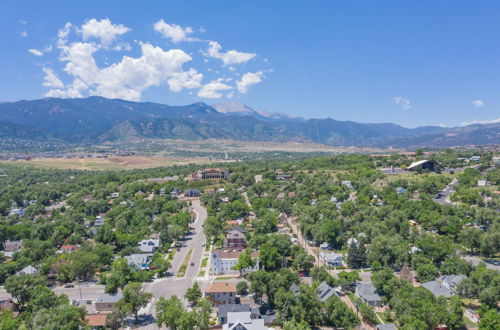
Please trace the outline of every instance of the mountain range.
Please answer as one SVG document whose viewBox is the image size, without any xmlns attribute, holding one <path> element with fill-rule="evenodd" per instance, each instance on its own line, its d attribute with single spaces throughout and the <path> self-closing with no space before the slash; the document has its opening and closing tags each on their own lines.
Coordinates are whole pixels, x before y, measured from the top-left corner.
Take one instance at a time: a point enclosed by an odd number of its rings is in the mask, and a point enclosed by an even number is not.
<svg viewBox="0 0 500 330">
<path fill-rule="evenodd" d="M 170 139 L 228 139 L 249 141 L 298 142 L 311 142 L 329 145 L 387 147 L 408 148 L 500 144 L 500 123 L 492 124 L 478 124 L 452 128 L 433 126 L 407 128 L 391 123 L 361 123 L 330 119 L 309 119 L 255 110 L 245 105 L 233 102 L 210 105 L 201 102 L 183 106 L 172 106 L 148 102 L 135 102 L 92 96 L 94 97 L 69 99 L 47 98 L 36 100 L 0 103 L 0 137 L 32 139 L 53 139 L 73 143 L 98 143 L 133 140 L 139 138 Z"/>
</svg>

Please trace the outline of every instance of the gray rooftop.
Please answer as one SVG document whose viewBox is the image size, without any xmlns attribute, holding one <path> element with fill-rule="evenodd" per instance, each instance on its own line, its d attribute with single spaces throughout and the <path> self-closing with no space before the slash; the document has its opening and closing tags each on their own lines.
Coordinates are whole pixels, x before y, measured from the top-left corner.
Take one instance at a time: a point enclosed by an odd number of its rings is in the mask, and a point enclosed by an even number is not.
<svg viewBox="0 0 500 330">
<path fill-rule="evenodd" d="M 122 297 L 123 296 L 121 293 L 118 293 L 114 294 L 106 294 L 102 295 L 97 298 L 96 303 L 115 303 L 119 301 Z"/>
</svg>

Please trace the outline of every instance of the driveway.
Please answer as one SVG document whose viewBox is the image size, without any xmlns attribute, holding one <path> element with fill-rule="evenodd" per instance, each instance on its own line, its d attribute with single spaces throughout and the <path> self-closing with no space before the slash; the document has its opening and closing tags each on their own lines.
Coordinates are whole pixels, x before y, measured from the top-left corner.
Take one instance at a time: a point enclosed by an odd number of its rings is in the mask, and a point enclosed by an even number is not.
<svg viewBox="0 0 500 330">
<path fill-rule="evenodd" d="M 445 189 L 438 195 L 433 199 L 436 202 L 442 205 L 451 205 L 453 204 L 449 198 L 450 196 L 454 191 L 453 187 L 459 182 L 456 178 L 451 181 L 451 183 L 447 185 Z"/>
</svg>

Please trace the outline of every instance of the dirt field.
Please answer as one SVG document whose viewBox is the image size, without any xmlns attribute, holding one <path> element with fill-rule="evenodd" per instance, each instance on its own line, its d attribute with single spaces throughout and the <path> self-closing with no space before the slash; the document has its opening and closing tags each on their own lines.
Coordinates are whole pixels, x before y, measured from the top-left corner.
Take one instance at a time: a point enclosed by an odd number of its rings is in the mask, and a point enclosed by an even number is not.
<svg viewBox="0 0 500 330">
<path fill-rule="evenodd" d="M 67 169 L 90 170 L 113 170 L 136 169 L 142 169 L 166 166 L 194 164 L 205 164 L 214 163 L 211 160 L 203 158 L 154 157 L 130 156 L 124 157 L 94 158 L 73 158 L 69 159 L 57 158 L 35 158 L 29 161 L 18 161 L 12 164 L 27 164 L 38 167 L 49 168 Z"/>
</svg>

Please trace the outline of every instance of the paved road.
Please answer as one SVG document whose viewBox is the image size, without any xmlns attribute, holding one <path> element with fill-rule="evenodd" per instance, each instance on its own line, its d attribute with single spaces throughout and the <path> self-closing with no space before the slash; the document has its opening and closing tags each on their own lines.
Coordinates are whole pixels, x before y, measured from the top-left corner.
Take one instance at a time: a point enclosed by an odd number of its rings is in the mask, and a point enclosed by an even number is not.
<svg viewBox="0 0 500 330">
<path fill-rule="evenodd" d="M 476 266 L 480 264 L 479 263 L 483 261 L 483 260 L 475 256 L 472 256 L 468 255 L 466 256 L 462 256 L 462 260 L 463 259 L 471 263 Z M 491 263 L 486 262 L 486 268 L 495 270 L 500 271 L 500 267 L 499 265 L 495 265 Z"/>
<path fill-rule="evenodd" d="M 94 300 L 98 296 L 104 294 L 104 290 L 105 286 L 103 285 L 98 285 L 92 284 L 88 286 L 83 285 L 81 286 L 77 285 L 73 288 L 65 288 L 62 286 L 55 287 L 53 290 L 57 295 L 63 294 L 67 295 L 70 301 L 73 300 L 78 300 L 83 299 Z M 9 299 L 11 298 L 10 294 L 6 291 L 3 285 L 0 289 L 0 299 Z"/>
<path fill-rule="evenodd" d="M 442 205 L 451 205 L 452 203 L 449 198 L 450 196 L 454 191 L 454 186 L 459 182 L 456 178 L 451 181 L 451 183 L 447 185 L 445 189 L 440 193 L 440 197 L 438 198 L 439 197 L 434 198 L 434 201 Z"/>
<path fill-rule="evenodd" d="M 159 279 L 151 283 L 143 283 L 144 292 L 149 292 L 153 294 L 153 298 L 149 305 L 141 310 L 139 314 L 155 314 L 154 307 L 155 303 L 162 297 L 168 298 L 175 295 L 182 299 L 187 289 L 192 286 L 199 272 L 200 265 L 204 249 L 203 244 L 205 241 L 205 236 L 203 232 L 203 224 L 207 217 L 207 211 L 201 204 L 199 199 L 192 200 L 192 208 L 197 214 L 196 219 L 192 226 L 191 234 L 184 240 L 181 248 L 174 257 L 171 264 L 170 273 L 173 273 L 173 276 L 167 278 Z M 190 248 L 193 252 L 189 264 L 193 262 L 195 266 L 188 266 L 185 277 L 180 278 L 175 276 Z M 141 329 L 146 329 L 150 330 L 159 328 L 154 322 L 145 326 L 138 327 Z M 204 280 L 198 281 L 202 291 L 202 293 L 208 284 L 208 277 Z"/>
</svg>

